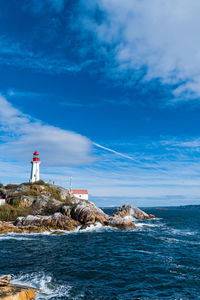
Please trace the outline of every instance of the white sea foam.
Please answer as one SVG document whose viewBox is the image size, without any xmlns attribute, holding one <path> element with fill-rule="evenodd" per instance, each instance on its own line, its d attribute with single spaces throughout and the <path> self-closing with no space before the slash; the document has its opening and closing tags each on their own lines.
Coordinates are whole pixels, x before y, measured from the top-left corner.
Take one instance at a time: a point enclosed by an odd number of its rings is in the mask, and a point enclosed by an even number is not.
<svg viewBox="0 0 200 300">
<path fill-rule="evenodd" d="M 177 235 L 181 235 L 185 236 L 192 235 L 197 235 L 200 233 L 193 231 L 189 231 L 182 229 L 184 230 L 172 228 L 171 231 L 172 234 Z"/>
<path fill-rule="evenodd" d="M 0 235 L 0 240 L 32 240 L 32 238 L 27 236 L 28 235 L 24 236 L 24 234 L 14 233 L 7 233 L 9 234 L 4 234 Z"/>
<path fill-rule="evenodd" d="M 26 285 L 35 288 L 40 289 L 41 292 L 36 292 L 37 294 L 37 298 L 35 299 L 59 299 L 59 297 L 64 297 L 64 295 L 67 299 L 70 295 L 69 293 L 72 287 L 71 286 L 66 284 L 67 285 L 56 284 L 58 283 L 54 282 L 52 276 L 44 273 L 45 272 L 36 272 L 38 273 L 24 274 L 19 275 L 13 277 L 12 283 L 17 284 Z"/>
<path fill-rule="evenodd" d="M 165 225 L 162 223 L 153 223 L 143 222 L 137 221 L 135 222 L 136 228 L 139 227 L 162 227 Z"/>
</svg>

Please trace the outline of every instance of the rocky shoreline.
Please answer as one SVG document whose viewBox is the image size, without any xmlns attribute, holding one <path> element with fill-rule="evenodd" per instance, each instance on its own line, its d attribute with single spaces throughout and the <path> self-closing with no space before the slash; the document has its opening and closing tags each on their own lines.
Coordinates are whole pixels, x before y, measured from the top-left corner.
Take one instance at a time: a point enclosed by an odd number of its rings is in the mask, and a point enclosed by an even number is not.
<svg viewBox="0 0 200 300">
<path fill-rule="evenodd" d="M 9 186 L 0 188 L 0 196 L 6 198 L 6 204 L 1 206 L 0 217 L 0 234 L 11 233 L 9 232 L 20 233 L 37 233 L 47 231 L 65 230 L 70 231 L 77 229 L 85 229 L 90 226 L 99 223 L 103 226 L 108 226 L 120 228 L 134 228 L 135 225 L 131 217 L 141 220 L 155 218 L 155 216 L 148 214 L 136 207 L 129 205 L 124 205 L 116 209 L 113 214 L 110 216 L 106 214 L 92 202 L 87 200 L 81 200 L 72 196 L 67 189 L 65 189 L 59 186 L 42 183 L 40 184 L 22 184 L 18 186 L 9 185 Z M 2 218 L 3 210 L 5 205 L 5 211 L 9 209 L 12 213 L 6 220 Z M 19 212 L 19 216 L 15 216 L 15 212 Z"/>
</svg>

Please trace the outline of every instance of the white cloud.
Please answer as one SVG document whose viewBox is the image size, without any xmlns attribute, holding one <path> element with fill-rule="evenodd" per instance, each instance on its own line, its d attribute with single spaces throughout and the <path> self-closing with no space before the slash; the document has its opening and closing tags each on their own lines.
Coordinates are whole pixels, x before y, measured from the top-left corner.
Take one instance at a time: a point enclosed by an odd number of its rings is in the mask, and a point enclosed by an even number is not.
<svg viewBox="0 0 200 300">
<path fill-rule="evenodd" d="M 0 97 L 0 129 L 1 139 L 0 158 L 2 158 L 24 161 L 30 161 L 33 151 L 36 149 L 40 152 L 43 164 L 46 165 L 62 166 L 77 165 L 83 165 L 91 163 L 94 159 L 91 153 L 91 142 L 85 137 L 79 134 L 53 126 L 45 124 L 38 120 L 34 120 L 29 116 L 25 115 L 20 111 L 12 106 L 5 98 Z"/>
<path fill-rule="evenodd" d="M 84 29 L 92 33 L 96 43 L 96 49 L 101 55 L 105 55 L 108 63 L 108 68 L 113 67 L 112 71 L 112 76 L 123 76 L 124 72 L 129 72 L 129 79 L 127 78 L 128 83 L 136 76 L 142 76 L 144 81 L 150 81 L 154 79 L 158 79 L 164 84 L 176 85 L 173 92 L 176 99 L 183 100 L 186 98 L 198 98 L 200 95 L 200 39 L 199 31 L 200 23 L 199 13 L 200 9 L 200 4 L 199 0 L 151 0 L 127 0 L 123 1 L 119 0 L 91 0 L 87 1 L 81 0 L 82 5 L 80 13 L 81 23 Z M 101 13 L 97 13 L 100 9 Z"/>
</svg>

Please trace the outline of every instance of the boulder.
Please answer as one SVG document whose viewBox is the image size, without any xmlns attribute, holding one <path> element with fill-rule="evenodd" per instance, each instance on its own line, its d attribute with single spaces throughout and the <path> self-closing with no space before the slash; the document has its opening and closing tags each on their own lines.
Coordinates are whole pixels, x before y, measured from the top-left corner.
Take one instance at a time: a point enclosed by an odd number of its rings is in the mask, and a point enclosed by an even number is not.
<svg viewBox="0 0 200 300">
<path fill-rule="evenodd" d="M 61 235 L 65 233 L 62 231 L 57 230 L 55 231 L 54 231 L 50 234 L 55 235 Z"/>
<path fill-rule="evenodd" d="M 46 196 L 40 195 L 42 196 L 37 197 L 37 198 L 33 203 L 33 211 L 34 211 L 39 214 L 47 215 L 48 214 L 52 214 L 56 212 L 60 211 L 61 207 L 62 207 L 63 203 L 55 199 L 50 199 Z"/>
<path fill-rule="evenodd" d="M 34 289 L 29 287 L 19 285 L 9 284 L 9 285 L 0 287 L 0 299 L 5 300 L 28 300 L 35 299 L 36 297 L 36 295 Z"/>
<path fill-rule="evenodd" d="M 11 277 L 10 275 L 6 275 L 1 277 L 0 278 L 0 286 L 6 286 L 10 283 Z"/>
<path fill-rule="evenodd" d="M 47 216 L 35 215 L 37 216 L 29 215 L 26 217 L 18 217 L 14 225 L 19 228 L 23 230 L 28 230 L 32 228 L 35 229 L 35 227 L 40 227 L 43 231 L 44 227 L 47 230 L 55 229 L 72 230 L 76 229 L 80 224 L 80 223 L 60 213 L 54 213 L 53 215 Z"/>
<path fill-rule="evenodd" d="M 21 233 L 22 231 L 22 230 L 14 226 L 12 223 L 8 222 L 0 221 L 0 234 L 5 234 L 10 232 Z"/>
<path fill-rule="evenodd" d="M 104 223 L 105 225 L 113 227 L 122 228 L 134 228 L 136 227 L 134 223 L 130 220 L 124 219 L 126 218 L 121 218 L 117 216 L 118 217 L 109 217 Z"/>
<path fill-rule="evenodd" d="M 103 226 L 108 216 L 99 208 L 95 206 L 92 202 L 88 201 L 81 201 L 80 203 L 72 208 L 71 213 L 72 218 L 78 221 L 82 224 L 91 223 L 100 222 Z"/>
<path fill-rule="evenodd" d="M 118 217 L 125 218 L 123 217 L 131 216 L 135 218 L 136 219 L 142 220 L 147 219 L 151 219 L 156 217 L 154 215 L 150 215 L 146 213 L 140 209 L 136 207 L 131 205 L 126 204 L 120 207 L 119 207 L 114 211 L 113 216 Z"/>
</svg>

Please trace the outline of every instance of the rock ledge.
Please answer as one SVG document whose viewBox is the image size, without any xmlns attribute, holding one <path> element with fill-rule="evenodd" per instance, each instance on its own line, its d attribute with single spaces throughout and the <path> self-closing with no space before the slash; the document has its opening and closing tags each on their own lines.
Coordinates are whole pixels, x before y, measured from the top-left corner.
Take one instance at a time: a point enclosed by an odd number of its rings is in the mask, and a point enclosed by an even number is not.
<svg viewBox="0 0 200 300">
<path fill-rule="evenodd" d="M 26 286 L 10 284 L 9 285 L 0 287 L 0 299 L 3 300 L 28 300 L 35 299 L 36 297 L 36 295 L 34 289 Z"/>
</svg>

